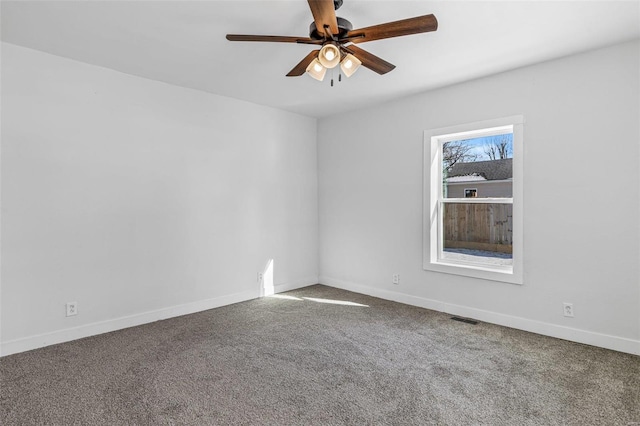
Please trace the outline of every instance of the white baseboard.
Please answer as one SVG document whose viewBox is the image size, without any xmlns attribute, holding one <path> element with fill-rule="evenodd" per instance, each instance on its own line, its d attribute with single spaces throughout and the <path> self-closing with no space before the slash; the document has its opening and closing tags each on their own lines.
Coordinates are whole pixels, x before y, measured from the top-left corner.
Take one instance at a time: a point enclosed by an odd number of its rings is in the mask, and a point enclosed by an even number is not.
<svg viewBox="0 0 640 426">
<path fill-rule="evenodd" d="M 27 337 L 0 343 L 0 356 L 4 356 L 87 337 L 153 322 L 174 317 L 190 314 L 257 298 L 259 297 L 259 288 L 254 291 L 247 291 L 155 310 L 118 318 L 93 323 L 80 326 Z M 307 286 L 318 283 L 318 277 L 314 276 L 288 283 L 276 285 L 275 289 L 277 293 Z"/>
<path fill-rule="evenodd" d="M 279 293 L 304 287 L 318 283 L 359 293 L 433 310 L 475 319 L 486 322 L 576 342 L 632 354 L 640 355 L 640 341 L 582 330 L 453 304 L 387 290 L 374 288 L 350 282 L 324 277 L 314 276 L 288 283 L 276 285 L 274 290 Z M 257 298 L 259 292 L 243 292 L 175 306 L 81 326 L 4 342 L 0 346 L 0 356 L 4 356 L 113 331 L 174 317 L 185 315 Z"/>
<path fill-rule="evenodd" d="M 476 319 L 485 322 L 495 324 L 557 338 L 604 348 L 636 355 L 640 355 L 640 341 L 621 337 L 592 332 L 529 319 L 443 302 L 435 300 L 367 286 L 350 282 L 339 280 L 320 275 L 319 280 L 321 284 L 384 299 L 455 315 Z"/>
<path fill-rule="evenodd" d="M 318 276 L 311 276 L 303 279 L 288 283 L 284 284 L 277 284 L 274 289 L 276 293 L 280 293 L 305 287 L 319 283 Z"/>
</svg>

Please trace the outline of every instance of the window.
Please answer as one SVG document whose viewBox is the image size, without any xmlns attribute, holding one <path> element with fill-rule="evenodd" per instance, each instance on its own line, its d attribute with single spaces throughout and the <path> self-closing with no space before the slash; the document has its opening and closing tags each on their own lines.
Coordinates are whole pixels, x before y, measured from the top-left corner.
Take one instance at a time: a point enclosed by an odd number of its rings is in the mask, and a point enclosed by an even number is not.
<svg viewBox="0 0 640 426">
<path fill-rule="evenodd" d="M 465 188 L 464 191 L 464 197 L 467 198 L 476 198 L 477 196 L 477 188 Z"/>
<path fill-rule="evenodd" d="M 522 224 L 522 159 L 523 117 L 518 116 L 425 131 L 424 148 L 425 157 L 424 190 L 424 269 L 518 284 L 522 284 L 523 239 Z"/>
</svg>

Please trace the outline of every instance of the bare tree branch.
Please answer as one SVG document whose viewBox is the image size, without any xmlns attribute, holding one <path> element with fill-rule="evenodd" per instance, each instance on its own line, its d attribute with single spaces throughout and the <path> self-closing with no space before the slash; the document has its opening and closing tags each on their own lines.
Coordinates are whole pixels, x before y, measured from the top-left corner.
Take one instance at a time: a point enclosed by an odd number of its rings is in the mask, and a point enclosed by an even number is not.
<svg viewBox="0 0 640 426">
<path fill-rule="evenodd" d="M 490 160 L 505 159 L 512 157 L 512 144 L 510 138 L 505 135 L 499 135 L 501 136 L 494 137 L 484 145 L 483 149 L 485 154 Z"/>
<path fill-rule="evenodd" d="M 443 167 L 446 172 L 449 172 L 454 165 L 459 162 L 471 162 L 477 160 L 477 154 L 472 152 L 473 146 L 466 144 L 464 140 L 452 141 L 443 144 Z"/>
</svg>

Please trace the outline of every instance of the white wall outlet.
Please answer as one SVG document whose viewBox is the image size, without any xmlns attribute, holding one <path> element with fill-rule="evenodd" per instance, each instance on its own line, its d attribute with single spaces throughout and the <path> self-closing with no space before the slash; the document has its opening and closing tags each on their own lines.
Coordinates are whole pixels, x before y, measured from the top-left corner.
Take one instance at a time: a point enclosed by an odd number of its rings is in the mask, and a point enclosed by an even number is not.
<svg viewBox="0 0 640 426">
<path fill-rule="evenodd" d="M 66 305 L 66 316 L 68 317 L 77 315 L 78 311 L 77 310 L 77 302 L 67 302 Z"/>
<path fill-rule="evenodd" d="M 260 283 L 264 282 L 263 281 L 263 276 L 264 278 L 263 272 L 258 272 L 257 275 L 257 281 Z"/>
<path fill-rule="evenodd" d="M 565 302 L 564 304 L 563 302 L 563 308 L 564 316 L 567 317 L 574 317 L 574 314 L 573 305 L 574 304 Z"/>
<path fill-rule="evenodd" d="M 399 285 L 400 275 L 398 274 L 393 274 L 392 281 L 393 284 L 398 285 Z"/>
</svg>

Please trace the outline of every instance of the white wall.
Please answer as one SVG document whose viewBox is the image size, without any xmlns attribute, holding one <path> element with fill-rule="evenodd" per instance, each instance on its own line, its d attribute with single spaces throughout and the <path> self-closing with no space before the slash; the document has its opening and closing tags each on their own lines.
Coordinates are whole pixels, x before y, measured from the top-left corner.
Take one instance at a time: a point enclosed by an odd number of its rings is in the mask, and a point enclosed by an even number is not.
<svg viewBox="0 0 640 426">
<path fill-rule="evenodd" d="M 528 330 L 640 354 L 640 253 L 639 208 L 640 130 L 639 45 L 637 41 L 529 67 L 429 92 L 384 105 L 320 120 L 318 127 L 320 250 L 320 279 L 322 283 Z M 524 114 L 525 175 L 524 188 L 524 286 L 515 285 L 425 271 L 422 267 L 422 220 L 423 130 Z M 575 318 L 563 318 L 562 302 L 574 303 Z M 400 273 L 400 286 L 391 285 L 393 273 Z"/>
<path fill-rule="evenodd" d="M 5 354 L 259 296 L 257 273 L 273 258 L 277 290 L 317 283 L 317 177 L 316 120 L 258 105 L 147 80 L 4 43 L 2 47 L 2 276 L 1 299 L 2 350 Z M 66 301 L 78 301 L 79 316 L 65 318 Z"/>
</svg>

